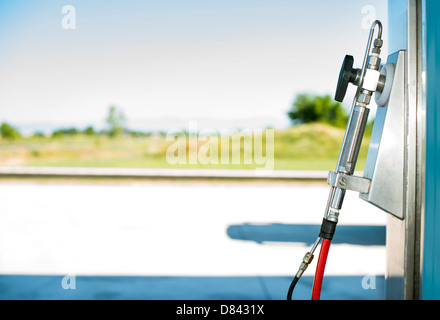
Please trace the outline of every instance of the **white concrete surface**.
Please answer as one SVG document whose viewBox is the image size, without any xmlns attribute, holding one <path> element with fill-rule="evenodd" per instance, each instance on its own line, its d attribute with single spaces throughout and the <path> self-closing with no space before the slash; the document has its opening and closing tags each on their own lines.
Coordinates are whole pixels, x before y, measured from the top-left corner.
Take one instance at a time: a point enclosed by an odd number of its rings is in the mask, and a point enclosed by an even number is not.
<svg viewBox="0 0 440 320">
<path fill-rule="evenodd" d="M 0 274 L 119 275 L 203 276 L 292 275 L 296 272 L 303 256 L 309 247 L 302 244 L 273 242 L 260 244 L 251 241 L 235 240 L 228 237 L 226 231 L 229 226 L 244 223 L 320 224 L 329 191 L 327 184 L 257 183 L 162 182 L 158 181 L 108 184 L 100 183 L 43 183 L 18 181 L 0 183 Z M 325 275 L 350 275 L 385 274 L 385 248 L 381 246 L 364 246 L 335 244 L 331 247 Z M 348 192 L 341 212 L 339 225 L 385 225 L 387 214 L 358 198 L 356 193 Z M 305 273 L 312 276 L 315 267 L 314 263 Z"/>
</svg>

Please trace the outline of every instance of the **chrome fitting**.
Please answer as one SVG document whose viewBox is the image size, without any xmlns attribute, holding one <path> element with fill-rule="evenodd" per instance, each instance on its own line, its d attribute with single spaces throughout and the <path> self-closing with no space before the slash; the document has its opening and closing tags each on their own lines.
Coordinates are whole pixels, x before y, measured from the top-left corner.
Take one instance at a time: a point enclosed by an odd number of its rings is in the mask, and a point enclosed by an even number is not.
<svg viewBox="0 0 440 320">
<path fill-rule="evenodd" d="M 330 208 L 329 214 L 328 215 L 327 220 L 332 221 L 337 223 L 338 221 L 339 213 L 340 213 L 339 209 L 334 208 Z"/>
<path fill-rule="evenodd" d="M 312 253 L 308 252 L 307 252 L 303 258 L 303 260 L 296 275 L 296 277 L 300 278 L 303 274 L 305 270 L 306 270 L 308 266 L 312 261 L 314 256 Z"/>
<path fill-rule="evenodd" d="M 379 70 L 380 68 L 381 59 L 380 59 L 379 55 L 378 55 L 373 54 L 369 56 L 368 64 L 368 68 L 371 69 L 375 70 Z"/>
</svg>

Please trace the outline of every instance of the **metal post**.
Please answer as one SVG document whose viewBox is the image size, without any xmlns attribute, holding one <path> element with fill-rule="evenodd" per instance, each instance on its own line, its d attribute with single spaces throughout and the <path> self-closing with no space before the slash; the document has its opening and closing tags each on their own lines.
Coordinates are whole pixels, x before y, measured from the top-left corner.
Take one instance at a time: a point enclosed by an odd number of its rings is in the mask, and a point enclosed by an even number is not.
<svg viewBox="0 0 440 320">
<path fill-rule="evenodd" d="M 422 94 L 421 86 L 422 82 L 421 67 L 421 0 L 408 0 L 406 9 L 407 15 L 406 30 L 401 30 L 401 23 L 392 24 L 396 21 L 391 18 L 389 22 L 390 33 L 389 38 L 398 33 L 407 32 L 406 43 L 397 48 L 390 48 L 390 50 L 401 49 L 407 50 L 406 70 L 407 78 L 407 94 L 405 106 L 404 157 L 403 206 L 403 220 L 391 215 L 387 216 L 387 257 L 385 299 L 419 299 L 420 275 L 420 223 L 423 199 L 424 171 L 424 128 Z M 402 2 L 389 1 L 389 10 L 391 16 L 395 6 L 402 6 Z"/>
</svg>

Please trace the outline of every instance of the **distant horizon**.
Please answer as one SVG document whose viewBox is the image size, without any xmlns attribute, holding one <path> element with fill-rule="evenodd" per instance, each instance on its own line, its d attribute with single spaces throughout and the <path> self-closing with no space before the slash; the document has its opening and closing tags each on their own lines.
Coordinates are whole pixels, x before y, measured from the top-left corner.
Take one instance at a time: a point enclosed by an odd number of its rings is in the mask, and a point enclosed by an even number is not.
<svg viewBox="0 0 440 320">
<path fill-rule="evenodd" d="M 291 126 L 291 122 L 286 115 L 285 119 L 279 118 L 274 118 L 269 122 L 267 118 L 261 117 L 252 117 L 244 119 L 226 119 L 210 118 L 189 119 L 174 117 L 160 117 L 148 119 L 137 119 L 133 121 L 127 121 L 127 129 L 132 131 L 149 132 L 155 132 L 166 131 L 176 129 L 186 130 L 190 123 L 196 123 L 199 130 L 206 130 L 210 129 L 215 131 L 241 129 L 263 129 L 267 128 L 284 129 Z M 75 128 L 81 130 L 91 127 L 100 131 L 106 129 L 104 116 L 101 122 L 91 123 L 93 122 L 80 124 L 76 123 L 52 123 L 48 121 L 44 123 L 16 123 L 5 121 L 1 121 L 12 125 L 25 135 L 40 132 L 47 134 L 60 129 Z"/>
</svg>

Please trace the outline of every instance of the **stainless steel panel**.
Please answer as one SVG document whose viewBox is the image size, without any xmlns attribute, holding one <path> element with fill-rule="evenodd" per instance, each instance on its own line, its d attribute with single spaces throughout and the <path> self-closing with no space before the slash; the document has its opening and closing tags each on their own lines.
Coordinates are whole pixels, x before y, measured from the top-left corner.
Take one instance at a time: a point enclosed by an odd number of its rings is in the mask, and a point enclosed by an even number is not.
<svg viewBox="0 0 440 320">
<path fill-rule="evenodd" d="M 388 103 L 383 107 L 378 107 L 377 111 L 365 167 L 364 172 L 364 178 L 371 180 L 370 190 L 369 193 L 361 193 L 359 197 L 386 211 L 394 215 L 400 219 L 404 219 L 404 185 L 405 165 L 404 161 L 405 153 L 405 131 L 406 123 L 405 119 L 406 99 L 406 51 L 400 51 L 388 56 L 388 62 L 395 64 L 395 70 L 393 86 Z"/>
</svg>

